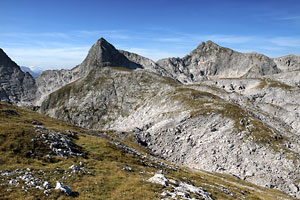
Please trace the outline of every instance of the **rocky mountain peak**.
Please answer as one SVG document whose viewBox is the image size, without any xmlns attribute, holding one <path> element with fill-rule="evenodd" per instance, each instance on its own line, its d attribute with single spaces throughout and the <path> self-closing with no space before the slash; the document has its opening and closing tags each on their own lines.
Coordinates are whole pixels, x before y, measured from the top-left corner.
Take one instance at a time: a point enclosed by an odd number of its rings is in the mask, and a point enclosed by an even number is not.
<svg viewBox="0 0 300 200">
<path fill-rule="evenodd" d="M 0 55 L 5 54 L 5 53 L 1 47 L 0 50 Z"/>
<path fill-rule="evenodd" d="M 114 48 L 114 46 L 107 41 L 102 37 L 99 39 L 98 39 L 96 43 L 100 45 L 101 46 L 109 46 Z"/>
<path fill-rule="evenodd" d="M 200 54 L 203 56 L 212 54 L 221 53 L 232 54 L 233 50 L 220 46 L 212 41 L 210 40 L 208 40 L 208 41 L 200 43 L 197 48 L 192 51 L 189 55 Z"/>
<path fill-rule="evenodd" d="M 202 42 L 198 45 L 197 50 L 198 48 L 202 49 L 204 47 L 208 47 L 212 48 L 221 47 L 212 41 L 210 40 L 209 40 L 205 42 Z"/>
<path fill-rule="evenodd" d="M 31 100 L 35 97 L 35 81 L 29 73 L 24 73 L 16 63 L 10 59 L 4 51 L 0 48 L 0 102 L 2 101 L 25 106 L 29 104 Z"/>
<path fill-rule="evenodd" d="M 107 61 L 110 57 L 118 52 L 116 48 L 111 44 L 105 40 L 105 39 L 101 37 L 92 47 L 89 53 L 90 54 L 98 54 L 98 55 L 102 54 L 103 55 L 96 58 L 100 59 L 99 58 L 103 59 L 103 61 Z"/>
<path fill-rule="evenodd" d="M 79 71 L 79 76 L 85 75 L 89 73 L 92 69 L 99 67 L 101 68 L 104 67 L 108 66 L 115 67 L 123 67 L 129 69 L 131 69 L 144 68 L 140 65 L 130 61 L 111 44 L 101 37 L 90 49 L 87 56 L 83 62 L 77 67 L 72 70 L 77 71 Z"/>
<path fill-rule="evenodd" d="M 259 77 L 272 74 L 276 74 L 280 72 L 275 62 L 266 56 L 259 54 L 246 54 L 235 51 L 231 49 L 220 46 L 210 40 L 206 42 L 202 42 L 198 47 L 182 58 L 170 58 L 158 60 L 157 64 L 168 70 L 170 74 L 175 74 L 176 79 L 183 83 L 201 82 L 202 80 L 214 78 L 222 78 Z"/>
<path fill-rule="evenodd" d="M 0 66 L 6 67 L 10 67 L 13 63 L 14 66 L 17 66 L 7 55 L 3 50 L 3 49 L 0 48 Z"/>
<path fill-rule="evenodd" d="M 118 57 L 119 55 L 118 51 L 116 50 L 114 46 L 107 42 L 104 38 L 100 38 L 91 48 L 89 51 L 87 56 L 85 60 L 86 61 L 91 62 L 89 63 L 95 65 L 100 66 L 104 66 L 111 65 L 113 62 L 115 57 Z"/>
</svg>

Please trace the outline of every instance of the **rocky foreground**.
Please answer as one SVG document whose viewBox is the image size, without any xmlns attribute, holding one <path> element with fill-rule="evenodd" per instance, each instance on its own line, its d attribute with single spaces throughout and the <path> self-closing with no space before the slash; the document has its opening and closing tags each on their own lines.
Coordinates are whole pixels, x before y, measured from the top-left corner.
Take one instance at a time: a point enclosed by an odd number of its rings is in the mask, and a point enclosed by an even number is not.
<svg viewBox="0 0 300 200">
<path fill-rule="evenodd" d="M 146 148 L 154 155 L 175 164 L 189 167 L 195 170 L 203 170 L 225 174 L 229 174 L 263 187 L 280 190 L 294 197 L 300 198 L 299 184 L 300 180 L 299 156 L 300 152 L 299 114 L 300 110 L 298 100 L 300 96 L 300 61 L 299 56 L 295 55 L 272 59 L 260 54 L 254 53 L 243 54 L 220 46 L 210 41 L 203 43 L 183 58 L 167 58 L 155 62 L 130 52 L 116 49 L 102 38 L 93 45 L 84 61 L 79 65 L 71 70 L 49 71 L 44 72 L 34 80 L 34 98 L 26 101 L 12 101 L 12 97 L 0 99 L 16 104 L 36 109 L 48 115 L 91 130 L 107 130 L 133 134 L 134 141 Z M 171 190 L 165 190 L 165 194 L 173 195 Z M 181 186 L 169 184 L 174 188 Z"/>
<path fill-rule="evenodd" d="M 220 199 L 293 199 L 280 191 L 259 187 L 232 176 L 227 176 L 220 174 L 202 171 L 196 172 L 189 169 L 171 164 L 152 155 L 144 148 L 134 143 L 135 138 L 131 133 L 107 131 L 92 131 L 69 125 L 61 121 L 38 114 L 29 110 L 22 109 L 6 104 L 0 103 L 0 135 L 1 139 L 0 148 L 1 152 L 0 161 L 0 199 L 7 199 L 129 199 L 185 199 L 190 200 L 205 199 L 209 200 Z"/>
</svg>

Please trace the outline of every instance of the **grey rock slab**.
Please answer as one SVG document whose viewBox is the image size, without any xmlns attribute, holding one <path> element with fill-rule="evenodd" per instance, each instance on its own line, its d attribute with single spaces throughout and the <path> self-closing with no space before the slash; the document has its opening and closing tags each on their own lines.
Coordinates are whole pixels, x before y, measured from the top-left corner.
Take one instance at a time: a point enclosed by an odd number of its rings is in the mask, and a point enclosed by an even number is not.
<svg viewBox="0 0 300 200">
<path fill-rule="evenodd" d="M 63 185 L 61 182 L 57 181 L 56 184 L 55 190 L 59 190 L 63 192 L 67 195 L 70 196 L 72 194 L 72 190 L 66 185 Z"/>
<path fill-rule="evenodd" d="M 157 173 L 152 177 L 150 179 L 149 177 L 148 181 L 154 183 L 159 184 L 164 186 L 168 186 L 169 184 L 168 185 L 168 180 L 163 174 Z"/>
</svg>

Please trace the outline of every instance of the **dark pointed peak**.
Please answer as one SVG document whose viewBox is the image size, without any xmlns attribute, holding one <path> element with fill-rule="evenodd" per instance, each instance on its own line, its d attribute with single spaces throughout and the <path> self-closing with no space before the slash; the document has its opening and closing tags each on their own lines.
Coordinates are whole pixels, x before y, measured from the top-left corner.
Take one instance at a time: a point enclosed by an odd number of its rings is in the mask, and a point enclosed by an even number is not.
<svg viewBox="0 0 300 200">
<path fill-rule="evenodd" d="M 101 37 L 97 42 L 93 44 L 93 45 L 89 51 L 89 54 L 93 54 L 95 53 L 99 56 L 101 54 L 109 54 L 106 56 L 110 55 L 115 54 L 118 52 L 116 48 L 111 44 L 108 42 L 102 37 Z"/>
<path fill-rule="evenodd" d="M 99 39 L 98 39 L 96 43 L 99 44 L 109 44 L 109 42 L 108 42 L 102 37 Z"/>
<path fill-rule="evenodd" d="M 130 61 L 122 54 L 111 44 L 101 37 L 90 49 L 87 56 L 83 62 L 81 63 L 79 67 L 73 69 L 79 70 L 79 71 L 84 74 L 88 73 L 93 69 L 97 67 L 100 68 L 108 66 L 113 67 L 122 67 L 126 68 L 131 69 L 141 68 L 141 66 L 137 64 Z"/>
<path fill-rule="evenodd" d="M 10 58 L 5 52 L 4 50 L 0 48 L 0 63 L 13 62 Z"/>
<path fill-rule="evenodd" d="M 97 41 L 95 44 L 98 46 L 108 47 L 116 49 L 115 48 L 115 47 L 102 37 L 98 40 Z"/>
<path fill-rule="evenodd" d="M 0 50 L 0 56 L 2 57 L 4 56 L 9 57 L 7 55 L 1 47 Z"/>
<path fill-rule="evenodd" d="M 97 42 L 102 43 L 100 42 L 104 42 L 108 43 L 102 36 L 100 39 L 99 38 Z"/>
<path fill-rule="evenodd" d="M 17 69 L 17 70 L 22 72 L 23 74 L 23 72 L 17 64 L 5 53 L 3 49 L 0 48 L 0 67 L 3 67 L 9 69 L 7 68 L 13 69 Z"/>
</svg>

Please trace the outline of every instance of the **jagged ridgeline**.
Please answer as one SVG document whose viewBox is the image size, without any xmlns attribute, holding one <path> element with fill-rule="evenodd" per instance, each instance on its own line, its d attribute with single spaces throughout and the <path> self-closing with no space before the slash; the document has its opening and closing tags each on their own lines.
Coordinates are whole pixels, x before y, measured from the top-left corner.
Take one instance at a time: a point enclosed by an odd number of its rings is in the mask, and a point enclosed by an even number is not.
<svg viewBox="0 0 300 200">
<path fill-rule="evenodd" d="M 295 55 L 272 59 L 264 55 L 256 53 L 242 53 L 219 46 L 211 41 L 203 42 L 194 50 L 182 58 L 170 58 L 154 61 L 130 52 L 119 50 L 102 38 L 92 46 L 83 62 L 71 70 L 49 70 L 44 72 L 37 77 L 32 87 L 33 98 L 21 101 L 10 102 L 19 105 L 38 108 L 40 112 L 50 116 L 90 130 L 106 130 L 133 134 L 134 141 L 145 147 L 154 155 L 178 165 L 187 166 L 194 169 L 233 175 L 247 181 L 263 187 L 280 190 L 292 196 L 299 198 L 300 171 L 299 167 L 300 139 L 299 129 L 300 125 L 300 108 L 298 102 L 300 95 L 300 61 L 299 56 Z"/>
</svg>

